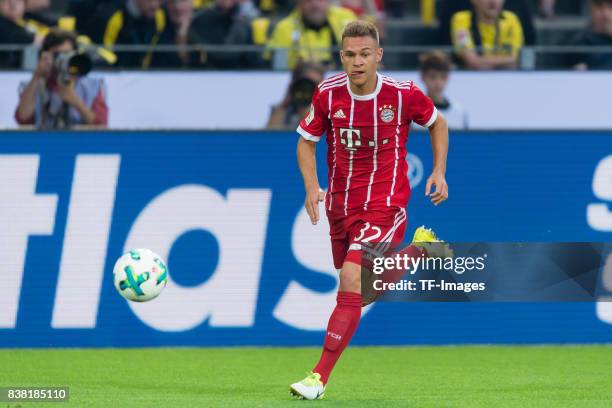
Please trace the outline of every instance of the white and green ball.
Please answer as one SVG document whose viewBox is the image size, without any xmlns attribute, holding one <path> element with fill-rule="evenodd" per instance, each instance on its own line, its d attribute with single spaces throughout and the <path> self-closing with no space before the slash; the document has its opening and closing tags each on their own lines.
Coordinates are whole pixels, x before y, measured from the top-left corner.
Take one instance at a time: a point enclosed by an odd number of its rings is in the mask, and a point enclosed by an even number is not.
<svg viewBox="0 0 612 408">
<path fill-rule="evenodd" d="M 115 264 L 113 271 L 114 279 L 114 286 L 122 297 L 129 300 L 139 302 L 143 302 L 151 300 L 157 297 L 162 291 L 167 284 L 168 276 L 168 270 L 164 261 L 156 254 L 152 251 L 148 249 L 139 248 L 130 251 L 120 257 Z"/>
</svg>

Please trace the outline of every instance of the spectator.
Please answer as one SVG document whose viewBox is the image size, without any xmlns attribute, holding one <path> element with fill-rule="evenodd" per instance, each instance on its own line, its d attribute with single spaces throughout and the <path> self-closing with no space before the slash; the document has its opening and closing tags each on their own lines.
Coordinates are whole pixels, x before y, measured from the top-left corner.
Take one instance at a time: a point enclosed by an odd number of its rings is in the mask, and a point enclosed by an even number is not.
<svg viewBox="0 0 612 408">
<path fill-rule="evenodd" d="M 119 6 L 126 0 L 68 0 L 68 5 L 65 13 L 66 17 L 70 17 L 74 19 L 74 29 L 79 33 L 87 35 L 100 44 L 103 35 L 106 21 L 106 17 L 111 14 Z"/>
<path fill-rule="evenodd" d="M 580 46 L 612 46 L 612 0 L 591 0 L 591 25 L 577 36 L 571 45 Z M 612 69 L 612 53 L 606 52 L 596 52 L 592 53 L 582 53 L 571 56 L 571 64 L 577 69 Z"/>
<path fill-rule="evenodd" d="M 189 64 L 189 55 L 184 48 L 190 43 L 189 36 L 191 29 L 191 24 L 194 12 L 192 0 L 168 0 L 167 5 L 168 13 L 174 30 L 172 30 L 176 43 L 179 48 L 178 54 L 184 66 Z"/>
<path fill-rule="evenodd" d="M 252 19 L 260 16 L 261 12 L 258 7 L 254 4 L 253 0 L 239 0 L 240 10 L 239 15 L 248 19 Z"/>
<path fill-rule="evenodd" d="M 300 120 L 308 114 L 309 109 L 313 94 L 318 84 L 323 80 L 324 74 L 324 69 L 322 65 L 316 63 L 300 62 L 296 67 L 292 74 L 292 78 L 283 101 L 274 107 L 267 125 L 267 129 L 295 129 L 299 124 Z"/>
<path fill-rule="evenodd" d="M 51 2 L 50 0 L 27 0 L 26 9 L 29 12 L 43 11 L 49 9 Z"/>
<path fill-rule="evenodd" d="M 383 39 L 385 34 L 384 5 L 383 0 L 342 0 L 339 4 L 343 7 L 351 10 L 361 19 L 374 23 L 378 29 L 380 38 Z"/>
<path fill-rule="evenodd" d="M 212 5 L 213 1 L 214 0 L 193 0 L 193 7 L 196 9 L 200 9 L 208 7 Z"/>
<path fill-rule="evenodd" d="M 291 10 L 294 4 L 294 0 L 255 0 L 255 6 L 265 15 L 277 14 L 278 15 L 284 15 L 288 14 Z"/>
<path fill-rule="evenodd" d="M 440 30 L 439 32 L 440 36 L 439 40 L 441 44 L 451 44 L 450 25 L 452 16 L 459 11 L 468 10 L 474 10 L 471 0 L 439 0 L 438 13 L 438 17 Z M 517 15 L 521 23 L 526 45 L 530 46 L 536 44 L 536 33 L 530 8 L 526 0 L 505 0 L 503 9 L 511 11 Z"/>
<path fill-rule="evenodd" d="M 113 0 L 66 0 L 67 4 L 64 11 L 64 19 L 70 21 L 71 27 L 61 26 L 62 29 L 66 29 L 70 31 L 75 31 L 83 35 L 87 35 L 91 39 L 96 40 L 99 44 L 104 28 L 104 21 L 98 14 L 102 12 L 106 15 L 116 2 Z"/>
<path fill-rule="evenodd" d="M 84 0 L 83 4 L 75 4 L 69 12 L 77 18 L 76 26 L 78 31 L 89 36 L 96 44 L 102 44 L 108 48 L 112 48 L 116 45 L 141 45 L 147 48 L 147 52 L 117 52 L 117 65 L 121 67 L 139 67 L 145 69 L 155 66 L 163 65 L 162 55 L 156 55 L 155 46 L 159 43 L 167 25 L 167 16 L 162 6 L 162 0 L 108 0 L 98 1 Z"/>
<path fill-rule="evenodd" d="M 195 66 L 202 65 L 205 60 L 205 54 L 203 50 L 197 51 L 188 51 L 187 47 L 196 46 L 200 43 L 200 39 L 194 31 L 192 24 L 194 13 L 193 0 L 167 0 L 166 6 L 170 24 L 167 24 L 166 29 L 160 41 L 163 44 L 172 44 L 177 45 L 177 51 L 158 53 L 158 62 L 157 66 L 171 67 L 173 68 Z"/>
<path fill-rule="evenodd" d="M 28 45 L 36 43 L 40 44 L 49 28 L 32 20 L 24 20 L 26 5 L 26 0 L 0 0 L 0 43 L 7 44 L 19 44 Z M 22 64 L 22 51 L 7 51 L 5 52 L 0 52 L 0 66 L 7 68 L 21 68 Z"/>
<path fill-rule="evenodd" d="M 368 16 L 376 16 L 383 12 L 384 8 L 383 0 L 342 0 L 339 4 L 343 7 L 349 9 L 354 12 L 357 16 L 361 17 Z"/>
<path fill-rule="evenodd" d="M 388 14 L 395 18 L 403 18 L 406 10 L 406 0 L 385 0 L 385 7 Z"/>
<path fill-rule="evenodd" d="M 104 84 L 102 80 L 88 77 L 73 77 L 65 72 L 60 72 L 57 62 L 60 55 L 65 55 L 76 50 L 77 42 L 75 34 L 67 31 L 54 29 L 44 38 L 37 67 L 29 82 L 21 84 L 19 101 L 15 114 L 15 119 L 20 125 L 33 124 L 42 129 L 49 129 L 68 128 L 74 125 L 108 125 L 108 116 Z"/>
<path fill-rule="evenodd" d="M 274 54 L 274 68 L 280 68 L 289 67 L 289 69 L 295 68 L 299 60 L 319 62 L 330 65 L 334 64 L 335 60 L 331 50 L 340 44 L 342 31 L 347 23 L 357 19 L 356 15 L 350 10 L 340 7 L 330 5 L 328 0 L 298 0 L 296 8 L 290 15 L 279 22 L 274 29 L 268 45 L 270 49 Z"/>
<path fill-rule="evenodd" d="M 503 9 L 504 0 L 472 0 L 474 9 L 457 12 L 451 19 L 451 35 L 456 54 L 463 66 L 469 69 L 509 69 L 518 67 L 519 54 L 524 42 L 524 38 L 521 24 L 517 16 L 513 12 Z"/>
<path fill-rule="evenodd" d="M 241 8 L 250 9 L 267 8 L 267 11 L 272 11 L 280 5 L 281 6 L 293 0 L 255 0 L 256 4 L 253 3 L 253 0 L 239 0 Z M 216 0 L 193 0 L 193 5 L 195 9 L 204 9 L 208 8 L 213 7 Z"/>
<path fill-rule="evenodd" d="M 192 25 L 193 29 L 199 40 L 205 50 L 207 45 L 212 45 L 221 46 L 225 44 L 246 44 L 250 43 L 249 22 L 250 15 L 243 15 L 242 13 L 246 8 L 246 2 L 238 0 L 216 0 L 213 7 L 204 10 L 194 18 Z M 224 68 L 236 65 L 240 63 L 240 58 L 238 54 L 233 55 L 227 52 L 206 51 L 205 66 L 212 68 Z"/>
<path fill-rule="evenodd" d="M 460 130 L 464 130 L 468 128 L 468 116 L 462 106 L 455 101 L 451 101 L 445 94 L 445 90 L 448 83 L 449 75 L 451 68 L 451 63 L 450 59 L 445 53 L 438 51 L 431 51 L 420 56 L 420 66 L 421 78 L 425 86 L 427 95 L 431 99 L 438 110 L 443 113 L 450 129 Z"/>
<path fill-rule="evenodd" d="M 33 44 L 35 40 L 35 34 L 27 29 L 22 23 L 25 10 L 25 0 L 0 0 L 0 43 L 5 44 L 22 44 L 26 45 Z M 14 51 L 6 51 L 0 52 L 0 66 L 7 68 L 20 68 L 22 64 L 22 53 L 16 50 Z"/>
<path fill-rule="evenodd" d="M 267 44 L 268 40 L 271 23 L 270 18 L 250 12 L 250 8 L 241 7 L 241 14 L 231 29 L 226 40 L 226 44 L 231 45 L 250 45 L 263 47 Z M 259 49 L 251 51 L 239 52 L 228 54 L 227 67 L 253 68 L 261 68 L 266 67 L 270 64 L 263 57 Z"/>
<path fill-rule="evenodd" d="M 549 19 L 555 18 L 556 16 L 555 7 L 556 9 L 556 0 L 539 0 L 539 14 L 542 18 Z"/>
</svg>

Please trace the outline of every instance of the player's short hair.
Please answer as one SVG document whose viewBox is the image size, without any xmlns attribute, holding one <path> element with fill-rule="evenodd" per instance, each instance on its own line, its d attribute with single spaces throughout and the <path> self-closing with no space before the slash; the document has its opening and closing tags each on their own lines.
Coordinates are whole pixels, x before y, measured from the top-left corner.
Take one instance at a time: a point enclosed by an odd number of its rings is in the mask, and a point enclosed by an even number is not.
<svg viewBox="0 0 612 408">
<path fill-rule="evenodd" d="M 592 0 L 592 3 L 597 6 L 603 6 L 605 4 L 612 5 L 612 0 Z"/>
<path fill-rule="evenodd" d="M 451 61 L 447 54 L 441 51 L 437 50 L 434 50 L 424 53 L 419 56 L 420 67 L 420 71 L 423 73 L 430 71 L 438 71 L 448 73 L 451 68 Z"/>
<path fill-rule="evenodd" d="M 376 27 L 373 23 L 360 20 L 356 20 L 358 21 L 353 21 L 347 24 L 342 34 L 342 43 L 345 38 L 364 37 L 370 37 L 374 39 L 377 45 L 380 45 L 378 29 Z"/>
</svg>

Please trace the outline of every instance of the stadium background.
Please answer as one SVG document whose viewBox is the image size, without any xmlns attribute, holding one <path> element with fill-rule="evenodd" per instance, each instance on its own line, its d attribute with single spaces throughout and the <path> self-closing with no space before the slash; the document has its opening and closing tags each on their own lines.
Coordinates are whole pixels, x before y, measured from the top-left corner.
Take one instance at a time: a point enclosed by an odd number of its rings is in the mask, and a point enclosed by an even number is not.
<svg viewBox="0 0 612 408">
<path fill-rule="evenodd" d="M 311 229 L 302 208 L 303 192 L 294 157 L 296 133 L 263 131 L 271 105 L 281 100 L 290 78 L 288 72 L 232 70 L 144 72 L 133 68 L 102 67 L 91 75 L 106 78 L 110 119 L 108 130 L 42 131 L 13 129 L 18 83 L 31 75 L 25 70 L 7 67 L 1 74 L 0 121 L 7 129 L 0 134 L 0 225 L 9 225 L 0 235 L 4 269 L 0 277 L 0 347 L 130 346 L 319 345 L 328 314 L 335 302 L 335 282 L 324 224 Z M 576 10 L 559 1 L 559 12 L 577 13 L 552 19 L 536 18 L 539 42 L 525 48 L 536 60 L 523 59 L 521 70 L 510 72 L 452 72 L 449 93 L 463 103 L 470 115 L 470 130 L 452 132 L 448 176 L 452 199 L 435 210 L 424 198 L 422 179 L 431 167 L 428 140 L 423 132 L 412 133 L 409 144 L 413 196 L 409 209 L 409 230 L 424 223 L 433 227 L 448 241 L 607 241 L 612 231 L 612 218 L 607 207 L 612 199 L 612 117 L 609 113 L 610 72 L 576 72 L 563 65 L 563 39 L 587 23 L 581 7 Z M 367 312 L 353 342 L 357 344 L 571 343 L 606 343 L 612 341 L 612 309 L 609 302 L 549 304 L 377 304 Z M 112 264 L 125 248 L 149 247 L 168 259 L 172 280 L 162 296 L 148 305 L 127 304 L 113 289 Z M 388 17 L 389 74 L 400 79 L 418 79 L 415 55 L 434 46 L 448 51 L 447 44 L 437 44 L 427 11 L 432 2 L 407 2 L 403 15 Z M 326 169 L 321 155 L 318 169 Z"/>
</svg>

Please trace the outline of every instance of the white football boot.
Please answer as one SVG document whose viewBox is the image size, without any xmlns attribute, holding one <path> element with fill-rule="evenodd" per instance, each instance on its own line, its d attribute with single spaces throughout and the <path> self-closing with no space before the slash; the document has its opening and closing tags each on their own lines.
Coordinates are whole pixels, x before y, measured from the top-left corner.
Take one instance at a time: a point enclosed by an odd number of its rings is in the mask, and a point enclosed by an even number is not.
<svg viewBox="0 0 612 408">
<path fill-rule="evenodd" d="M 310 372 L 307 377 L 300 381 L 295 383 L 291 384 L 290 389 L 290 394 L 299 399 L 312 400 L 321 399 L 324 397 L 325 389 L 325 385 L 322 383 L 320 374 L 316 373 Z"/>
</svg>

